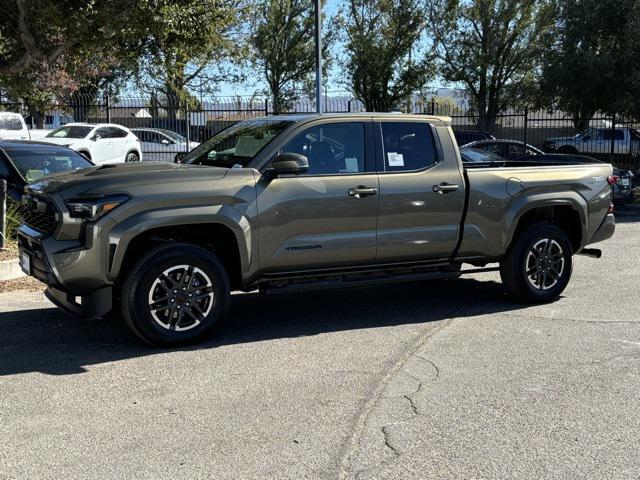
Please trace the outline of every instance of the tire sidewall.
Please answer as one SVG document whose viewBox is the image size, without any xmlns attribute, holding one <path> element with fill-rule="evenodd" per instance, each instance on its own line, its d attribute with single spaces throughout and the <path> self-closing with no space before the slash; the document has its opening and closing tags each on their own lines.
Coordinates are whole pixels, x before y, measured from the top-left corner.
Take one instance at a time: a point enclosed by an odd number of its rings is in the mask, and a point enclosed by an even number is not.
<svg viewBox="0 0 640 480">
<path fill-rule="evenodd" d="M 125 163 L 135 163 L 139 161 L 139 156 L 134 152 L 128 152 L 125 158 Z M 131 161 L 130 158 L 133 158 Z"/>
<path fill-rule="evenodd" d="M 525 232 L 521 240 L 515 260 L 518 270 L 517 281 L 521 290 L 529 300 L 536 302 L 542 302 L 549 301 L 556 298 L 564 291 L 570 280 L 572 272 L 573 262 L 573 250 L 570 241 L 564 232 L 554 225 L 548 224 L 544 224 L 536 226 Z M 563 251 L 565 264 L 563 273 L 559 281 L 551 288 L 547 290 L 541 291 L 535 288 L 529 281 L 526 274 L 526 260 L 529 252 L 534 244 L 545 238 L 555 240 L 561 247 Z"/>
<path fill-rule="evenodd" d="M 161 345 L 174 345 L 191 342 L 201 338 L 214 330 L 222 322 L 228 308 L 230 290 L 228 277 L 221 263 L 211 254 L 205 250 L 198 247 L 192 248 L 188 247 L 180 248 L 176 247 L 159 253 L 147 259 L 132 272 L 131 281 L 125 285 L 126 307 L 137 334 L 151 343 Z M 161 273 L 171 267 L 185 264 L 197 267 L 204 271 L 212 282 L 214 294 L 214 305 L 208 315 L 197 327 L 184 331 L 171 331 L 158 324 L 151 314 L 148 307 L 148 296 L 152 285 Z"/>
</svg>

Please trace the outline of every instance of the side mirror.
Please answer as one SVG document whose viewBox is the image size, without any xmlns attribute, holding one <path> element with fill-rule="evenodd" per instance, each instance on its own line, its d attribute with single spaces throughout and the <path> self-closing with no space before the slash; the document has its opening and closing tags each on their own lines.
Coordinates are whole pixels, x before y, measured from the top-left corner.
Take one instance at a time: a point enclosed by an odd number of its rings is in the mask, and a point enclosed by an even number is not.
<svg viewBox="0 0 640 480">
<path fill-rule="evenodd" d="M 97 134 L 96 134 L 91 137 L 92 142 L 93 141 L 96 141 L 102 138 L 101 135 Z"/>
<path fill-rule="evenodd" d="M 173 142 L 170 142 L 170 141 L 166 139 L 162 139 L 161 142 L 161 144 L 165 145 L 169 145 Z"/>
<path fill-rule="evenodd" d="M 276 157 L 272 162 L 270 170 L 278 175 L 283 174 L 290 174 L 297 175 L 308 172 L 309 167 L 308 160 L 306 156 L 300 154 L 288 152 L 283 152 Z"/>
</svg>

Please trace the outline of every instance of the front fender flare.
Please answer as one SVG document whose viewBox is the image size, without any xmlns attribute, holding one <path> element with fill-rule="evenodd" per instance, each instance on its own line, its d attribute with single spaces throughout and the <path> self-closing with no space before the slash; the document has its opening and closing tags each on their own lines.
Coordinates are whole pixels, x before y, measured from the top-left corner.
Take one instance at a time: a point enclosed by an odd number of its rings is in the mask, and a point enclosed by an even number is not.
<svg viewBox="0 0 640 480">
<path fill-rule="evenodd" d="M 194 224 L 220 224 L 230 229 L 235 236 L 240 256 L 242 274 L 249 272 L 252 263 L 251 234 L 251 227 L 248 219 L 229 205 L 214 205 L 213 206 L 183 207 L 147 211 L 136 214 L 115 226 L 109 233 L 109 240 L 110 250 L 115 244 L 115 250 L 112 255 L 108 275 L 112 281 L 116 279 L 120 272 L 128 246 L 134 238 L 153 229 Z"/>
</svg>

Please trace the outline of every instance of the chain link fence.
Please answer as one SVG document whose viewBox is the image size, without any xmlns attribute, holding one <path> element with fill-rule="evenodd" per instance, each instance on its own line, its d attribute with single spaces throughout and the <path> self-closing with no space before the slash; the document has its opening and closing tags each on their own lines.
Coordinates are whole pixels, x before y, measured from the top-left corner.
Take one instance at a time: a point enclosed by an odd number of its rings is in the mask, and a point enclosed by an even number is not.
<svg viewBox="0 0 640 480">
<path fill-rule="evenodd" d="M 68 100 L 50 106 L 45 113 L 30 112 L 26 105 L 0 98 L 0 109 L 21 112 L 31 128 L 53 129 L 70 122 L 115 123 L 131 128 L 142 142 L 144 159 L 172 161 L 176 153 L 188 151 L 211 136 L 240 121 L 274 114 L 270 100 L 258 97 L 223 97 L 192 99 L 188 102 L 167 102 L 152 96 L 142 97 L 116 97 L 74 94 Z M 463 102 L 459 105 L 449 99 L 444 102 L 417 96 L 398 110 L 412 113 L 450 116 L 454 132 L 485 133 L 497 138 L 522 141 L 545 151 L 584 154 L 614 163 L 618 167 L 638 171 L 640 167 L 640 134 L 636 131 L 637 123 L 614 115 L 595 114 L 583 131 L 578 131 L 570 114 L 558 111 L 509 110 L 493 117 L 481 118 Z M 345 96 L 326 96 L 323 101 L 323 110 L 328 113 L 364 112 L 365 108 L 361 101 Z M 302 99 L 291 103 L 283 114 L 315 113 L 315 101 Z"/>
</svg>

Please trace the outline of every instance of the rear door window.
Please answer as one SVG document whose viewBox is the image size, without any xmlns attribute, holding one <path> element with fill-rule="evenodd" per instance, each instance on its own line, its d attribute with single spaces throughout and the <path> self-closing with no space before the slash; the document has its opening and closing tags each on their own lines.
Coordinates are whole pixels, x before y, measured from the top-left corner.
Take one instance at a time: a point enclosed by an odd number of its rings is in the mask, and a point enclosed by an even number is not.
<svg viewBox="0 0 640 480">
<path fill-rule="evenodd" d="M 385 172 L 412 171 L 421 170 L 436 163 L 436 152 L 431 131 L 429 124 L 422 122 L 380 122 L 383 147 L 383 167 Z"/>
</svg>

